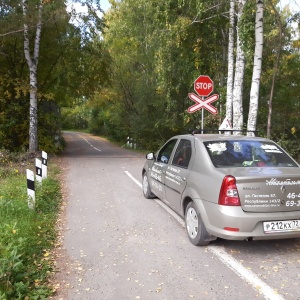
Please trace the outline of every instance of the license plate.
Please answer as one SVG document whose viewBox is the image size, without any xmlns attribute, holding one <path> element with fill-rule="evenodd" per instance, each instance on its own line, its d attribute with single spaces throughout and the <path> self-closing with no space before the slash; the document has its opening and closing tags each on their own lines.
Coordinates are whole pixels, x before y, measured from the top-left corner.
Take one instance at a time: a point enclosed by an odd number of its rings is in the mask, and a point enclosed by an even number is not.
<svg viewBox="0 0 300 300">
<path fill-rule="evenodd" d="M 285 232 L 296 231 L 300 231 L 300 220 L 287 220 L 285 221 L 277 221 L 267 222 L 263 222 L 263 225 L 264 233 L 270 233 Z"/>
</svg>

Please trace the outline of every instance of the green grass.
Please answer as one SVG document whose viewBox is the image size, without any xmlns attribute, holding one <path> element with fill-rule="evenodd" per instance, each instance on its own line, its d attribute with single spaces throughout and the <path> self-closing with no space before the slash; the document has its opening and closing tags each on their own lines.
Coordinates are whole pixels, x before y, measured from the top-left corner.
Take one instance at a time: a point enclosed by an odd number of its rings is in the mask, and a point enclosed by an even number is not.
<svg viewBox="0 0 300 300">
<path fill-rule="evenodd" d="M 48 178 L 43 181 L 42 185 L 36 188 L 36 204 L 35 209 L 28 208 L 27 197 L 27 190 L 25 170 L 27 168 L 34 170 L 33 165 L 27 163 L 17 163 L 1 159 L 0 164 L 0 275 L 0 299 L 47 299 L 52 293 L 52 288 L 49 279 L 54 271 L 53 257 L 51 259 L 51 251 L 53 250 L 57 234 L 55 226 L 61 201 L 61 195 L 58 168 L 50 164 L 48 168 Z M 49 171 L 53 168 L 52 172 Z"/>
</svg>

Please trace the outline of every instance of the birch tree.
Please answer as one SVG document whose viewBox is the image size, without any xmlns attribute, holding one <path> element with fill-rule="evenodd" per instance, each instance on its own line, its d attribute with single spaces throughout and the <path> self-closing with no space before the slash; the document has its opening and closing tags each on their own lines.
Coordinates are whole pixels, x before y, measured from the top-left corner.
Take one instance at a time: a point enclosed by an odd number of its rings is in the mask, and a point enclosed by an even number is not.
<svg viewBox="0 0 300 300">
<path fill-rule="evenodd" d="M 233 130 L 243 130 L 243 106 L 242 102 L 243 94 L 243 83 L 244 79 L 245 61 L 245 56 L 241 41 L 240 34 L 240 29 L 238 25 L 237 30 L 237 48 L 236 53 L 235 74 L 234 78 L 233 99 Z M 241 19 L 246 1 L 247 0 L 238 0 L 238 14 L 237 12 L 238 23 Z"/>
<path fill-rule="evenodd" d="M 29 152 L 33 153 L 38 150 L 38 137 L 37 133 L 38 125 L 38 118 L 37 113 L 38 109 L 37 102 L 37 89 L 38 85 L 37 80 L 37 71 L 39 54 L 40 42 L 42 27 L 43 0 L 38 1 L 37 10 L 37 19 L 35 36 L 33 53 L 31 56 L 30 49 L 29 26 L 29 18 L 30 18 L 28 10 L 28 0 L 22 0 L 22 5 L 24 21 L 24 52 L 25 56 L 29 69 L 30 92 L 30 96 L 29 127 Z"/>
<path fill-rule="evenodd" d="M 228 70 L 227 85 L 227 89 L 226 110 L 226 116 L 230 123 L 231 125 L 232 123 L 232 113 L 233 93 L 234 71 L 234 30 L 235 8 L 235 0 L 230 0 L 230 12 L 229 16 L 230 22 L 229 28 L 228 45 Z"/>
<path fill-rule="evenodd" d="M 263 15 L 264 7 L 263 0 L 256 0 L 256 8 L 255 31 L 255 42 L 254 61 L 253 68 L 252 81 L 250 93 L 250 101 L 247 128 L 248 131 L 255 131 L 256 129 L 257 118 L 259 95 L 260 82 L 262 67 L 262 63 L 263 41 Z M 252 136 L 255 134 L 252 132 L 248 132 L 248 135 Z"/>
</svg>

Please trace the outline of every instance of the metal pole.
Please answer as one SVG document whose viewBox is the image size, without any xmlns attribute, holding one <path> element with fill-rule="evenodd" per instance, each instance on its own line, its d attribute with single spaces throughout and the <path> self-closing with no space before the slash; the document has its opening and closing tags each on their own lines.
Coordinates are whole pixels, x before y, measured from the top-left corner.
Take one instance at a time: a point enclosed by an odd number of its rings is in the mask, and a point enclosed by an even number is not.
<svg viewBox="0 0 300 300">
<path fill-rule="evenodd" d="M 204 108 L 202 108 L 202 112 L 201 123 L 201 134 L 203 134 L 204 122 Z M 204 97 L 202 97 L 202 101 L 204 101 Z"/>
</svg>

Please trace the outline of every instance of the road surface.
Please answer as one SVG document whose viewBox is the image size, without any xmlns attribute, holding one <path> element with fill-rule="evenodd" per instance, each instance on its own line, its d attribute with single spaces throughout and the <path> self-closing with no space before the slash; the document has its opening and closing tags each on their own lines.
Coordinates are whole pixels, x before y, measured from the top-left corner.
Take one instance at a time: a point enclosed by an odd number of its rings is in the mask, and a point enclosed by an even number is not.
<svg viewBox="0 0 300 300">
<path fill-rule="evenodd" d="M 61 286 L 55 299 L 74 300 L 79 299 L 90 300 L 107 299 L 149 299 L 180 300 L 184 299 L 235 300 L 255 299 L 290 300 L 300 299 L 300 239 L 273 241 L 242 242 L 218 240 L 207 247 L 195 247 L 189 241 L 181 219 L 174 214 L 157 199 L 148 200 L 143 197 L 141 186 L 141 172 L 144 161 L 144 156 L 133 151 L 115 146 L 101 138 L 82 133 L 69 132 L 65 134 L 67 147 L 62 159 L 67 167 L 65 171 L 65 182 L 67 194 L 64 225 L 62 231 L 64 255 L 60 260 L 61 271 L 58 276 Z"/>
</svg>

